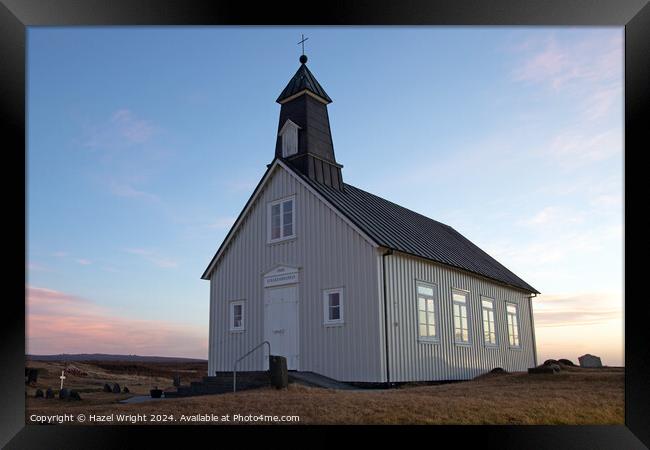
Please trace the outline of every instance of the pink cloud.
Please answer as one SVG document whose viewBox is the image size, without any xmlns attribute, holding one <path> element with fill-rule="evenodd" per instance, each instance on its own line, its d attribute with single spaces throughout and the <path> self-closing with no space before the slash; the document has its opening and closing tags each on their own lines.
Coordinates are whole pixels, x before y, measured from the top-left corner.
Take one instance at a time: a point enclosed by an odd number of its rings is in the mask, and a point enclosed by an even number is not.
<svg viewBox="0 0 650 450">
<path fill-rule="evenodd" d="M 195 326 L 162 321 L 125 318 L 114 315 L 110 309 L 97 305 L 91 301 L 62 292 L 44 288 L 27 286 L 26 342 L 27 352 L 33 354 L 89 353 L 136 354 L 142 355 L 179 356 L 205 358 L 207 354 L 207 337 L 205 331 Z"/>
</svg>

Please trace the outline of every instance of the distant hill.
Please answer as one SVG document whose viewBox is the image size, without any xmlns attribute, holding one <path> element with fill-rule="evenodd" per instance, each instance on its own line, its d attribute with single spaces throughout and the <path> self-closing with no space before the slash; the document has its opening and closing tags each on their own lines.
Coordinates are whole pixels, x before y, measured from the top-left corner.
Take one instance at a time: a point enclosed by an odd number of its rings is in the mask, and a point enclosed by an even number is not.
<svg viewBox="0 0 650 450">
<path fill-rule="evenodd" d="M 119 361 L 142 362 L 203 362 L 207 360 L 201 359 L 177 357 L 149 356 L 131 355 L 120 355 L 95 353 L 93 354 L 69 354 L 47 355 L 26 355 L 27 360 L 42 361 Z"/>
</svg>

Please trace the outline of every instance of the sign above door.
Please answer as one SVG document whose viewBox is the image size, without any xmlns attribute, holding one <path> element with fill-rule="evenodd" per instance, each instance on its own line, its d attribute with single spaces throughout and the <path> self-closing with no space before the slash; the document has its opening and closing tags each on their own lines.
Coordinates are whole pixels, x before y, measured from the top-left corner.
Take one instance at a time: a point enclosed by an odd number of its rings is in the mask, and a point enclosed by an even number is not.
<svg viewBox="0 0 650 450">
<path fill-rule="evenodd" d="M 299 282 L 299 269 L 295 267 L 279 265 L 264 274 L 264 287 L 271 287 L 289 284 L 294 284 Z"/>
</svg>

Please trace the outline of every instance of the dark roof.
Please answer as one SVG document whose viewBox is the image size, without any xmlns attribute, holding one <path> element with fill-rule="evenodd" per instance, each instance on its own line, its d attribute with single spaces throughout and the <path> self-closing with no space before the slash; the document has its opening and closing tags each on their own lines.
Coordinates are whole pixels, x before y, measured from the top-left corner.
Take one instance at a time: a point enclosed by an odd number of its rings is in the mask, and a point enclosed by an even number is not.
<svg viewBox="0 0 650 450">
<path fill-rule="evenodd" d="M 344 182 L 344 192 L 310 179 L 296 170 L 292 170 L 380 246 L 423 258 L 468 271 L 532 293 L 539 293 L 538 291 L 513 273 L 450 226 L 434 220 L 348 184 Z"/>
<path fill-rule="evenodd" d="M 301 64 L 299 68 L 282 92 L 276 101 L 278 103 L 285 99 L 306 89 L 329 103 L 333 102 L 307 67 L 306 64 Z"/>
</svg>

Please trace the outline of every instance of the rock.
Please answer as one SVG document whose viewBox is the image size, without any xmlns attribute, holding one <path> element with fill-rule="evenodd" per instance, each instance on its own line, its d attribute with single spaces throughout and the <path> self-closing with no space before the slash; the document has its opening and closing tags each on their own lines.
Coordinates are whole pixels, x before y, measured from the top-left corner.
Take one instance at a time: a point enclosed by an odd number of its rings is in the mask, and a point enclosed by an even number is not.
<svg viewBox="0 0 650 450">
<path fill-rule="evenodd" d="M 69 399 L 70 395 L 70 390 L 66 388 L 64 388 L 60 390 L 59 395 L 59 399 L 64 400 L 65 400 Z"/>
<path fill-rule="evenodd" d="M 502 368 L 498 367 L 493 369 L 488 373 L 503 374 L 504 374 L 509 373 Z"/>
<path fill-rule="evenodd" d="M 112 392 L 112 388 L 109 383 L 105 383 L 103 388 L 103 392 Z"/>
<path fill-rule="evenodd" d="M 68 401 L 69 400 L 81 400 L 81 398 L 79 394 L 76 390 L 71 390 L 69 393 Z"/>
<path fill-rule="evenodd" d="M 26 381 L 25 379 L 26 384 L 33 384 L 37 382 L 38 373 L 38 369 L 34 368 L 26 368 Z"/>
<path fill-rule="evenodd" d="M 600 357 L 590 354 L 586 354 L 578 358 L 580 367 L 589 368 L 602 368 L 602 363 Z"/>
<path fill-rule="evenodd" d="M 561 370 L 560 369 L 559 365 L 555 364 L 550 364 L 546 365 L 542 365 L 537 367 L 531 368 L 528 369 L 528 374 L 553 374 L 557 373 Z"/>
<path fill-rule="evenodd" d="M 564 365 L 567 366 L 575 367 L 576 366 L 571 360 L 565 359 L 559 359 L 558 362 L 559 363 Z"/>
<path fill-rule="evenodd" d="M 44 397 L 44 393 L 41 389 L 37 389 L 35 393 L 35 398 L 42 398 Z"/>
<path fill-rule="evenodd" d="M 124 386 L 122 392 L 124 393 L 128 393 L 130 392 L 128 388 L 129 387 Z"/>
<path fill-rule="evenodd" d="M 51 399 L 55 398 L 54 391 L 50 388 L 49 387 L 46 391 L 45 396 L 46 399 Z"/>
<path fill-rule="evenodd" d="M 118 383 L 114 383 L 112 390 L 113 393 L 115 393 L 119 394 L 121 391 L 120 385 Z"/>
<path fill-rule="evenodd" d="M 549 359 L 545 361 L 544 361 L 543 365 L 546 366 L 554 364 L 558 365 L 558 361 L 553 359 Z"/>
</svg>

